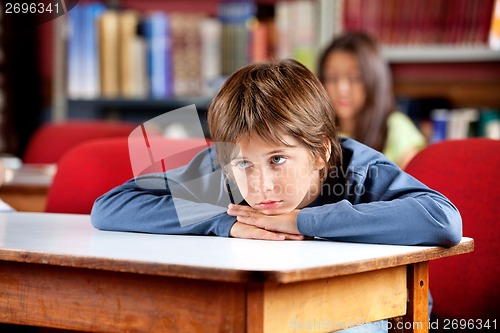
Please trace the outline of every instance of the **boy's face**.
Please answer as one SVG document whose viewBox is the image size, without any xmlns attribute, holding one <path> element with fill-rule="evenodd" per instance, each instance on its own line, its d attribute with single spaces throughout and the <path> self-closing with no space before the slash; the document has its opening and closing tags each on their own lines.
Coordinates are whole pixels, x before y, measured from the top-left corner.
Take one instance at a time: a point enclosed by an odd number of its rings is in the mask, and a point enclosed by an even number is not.
<svg viewBox="0 0 500 333">
<path fill-rule="evenodd" d="M 255 135 L 251 136 L 237 143 L 239 154 L 231 161 L 230 166 L 237 185 L 246 202 L 253 208 L 267 215 L 275 215 L 287 213 L 297 208 L 305 207 L 317 197 L 321 190 L 321 184 L 319 172 L 325 165 L 321 158 L 314 158 L 311 152 L 294 138 L 287 135 L 283 136 L 284 141 L 292 146 L 270 144 Z"/>
</svg>

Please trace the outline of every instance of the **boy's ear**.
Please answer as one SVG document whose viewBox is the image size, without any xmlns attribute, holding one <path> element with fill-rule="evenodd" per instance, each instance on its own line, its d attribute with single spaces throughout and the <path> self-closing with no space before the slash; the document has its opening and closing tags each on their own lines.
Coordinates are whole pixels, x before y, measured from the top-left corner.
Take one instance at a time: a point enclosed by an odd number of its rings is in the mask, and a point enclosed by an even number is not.
<svg viewBox="0 0 500 333">
<path fill-rule="evenodd" d="M 324 160 L 319 156 L 316 157 L 315 162 L 315 166 L 317 170 L 320 170 L 326 167 L 331 157 L 331 142 L 328 138 L 324 137 L 324 147 L 325 153 L 324 151 L 325 160 Z"/>
<path fill-rule="evenodd" d="M 331 148 L 332 150 L 331 144 L 331 140 L 329 138 L 325 137 L 324 138 L 324 145 L 326 161 L 328 163 L 331 157 Z"/>
</svg>

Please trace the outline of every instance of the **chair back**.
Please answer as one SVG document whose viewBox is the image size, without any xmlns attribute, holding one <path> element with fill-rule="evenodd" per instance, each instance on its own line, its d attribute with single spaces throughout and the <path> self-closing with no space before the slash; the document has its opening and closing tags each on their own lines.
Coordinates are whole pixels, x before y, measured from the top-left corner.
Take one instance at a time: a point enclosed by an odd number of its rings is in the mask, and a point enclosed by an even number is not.
<svg viewBox="0 0 500 333">
<path fill-rule="evenodd" d="M 60 160 L 53 182 L 49 190 L 46 207 L 46 212 L 89 214 L 96 199 L 104 193 L 134 177 L 129 150 L 129 139 L 125 138 L 112 138 L 92 140 L 81 144 L 68 151 Z M 164 168 L 151 168 L 150 172 L 155 172 L 172 169 L 188 163 L 199 151 L 207 146 L 205 139 L 164 139 L 161 145 L 171 146 L 175 160 L 169 159 L 167 163 L 163 163 Z M 193 140 L 199 144 L 194 145 Z M 199 149 L 194 149 L 195 145 Z M 136 172 L 136 176 L 140 174 Z"/>
<path fill-rule="evenodd" d="M 137 124 L 125 122 L 115 122 L 100 120 L 71 120 L 61 123 L 46 123 L 37 130 L 30 139 L 23 158 L 23 163 L 48 164 L 57 163 L 62 156 L 69 150 L 77 145 L 87 141 L 101 138 L 122 137 L 127 137 L 136 128 Z"/>
<path fill-rule="evenodd" d="M 437 190 L 451 200 L 460 211 L 463 223 L 463 236 L 474 238 L 475 248 L 473 253 L 430 262 L 430 279 L 429 286 L 434 300 L 433 317 L 444 319 L 491 319 L 500 318 L 500 308 L 497 303 L 500 298 L 500 240 L 500 180 L 499 176 L 500 164 L 500 141 L 481 138 L 445 141 L 431 145 L 422 151 L 410 162 L 405 171 L 433 189 Z"/>
</svg>

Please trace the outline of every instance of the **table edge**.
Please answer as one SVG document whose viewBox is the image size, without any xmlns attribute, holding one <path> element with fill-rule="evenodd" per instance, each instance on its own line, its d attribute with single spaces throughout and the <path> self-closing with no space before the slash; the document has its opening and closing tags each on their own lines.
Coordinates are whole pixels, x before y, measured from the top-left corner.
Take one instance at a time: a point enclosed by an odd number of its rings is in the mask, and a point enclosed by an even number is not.
<svg viewBox="0 0 500 333">
<path fill-rule="evenodd" d="M 0 249 L 1 262 L 16 262 L 32 264 L 37 264 L 128 273 L 172 277 L 228 282 L 246 283 L 250 282 L 261 283 L 290 283 L 328 278 L 399 266 L 443 258 L 472 252 L 474 248 L 474 239 L 466 239 L 459 244 L 450 248 L 434 247 L 402 255 L 382 257 L 358 261 L 339 264 L 285 271 L 272 271 L 242 270 L 160 263 L 84 256 L 78 256 L 59 254 L 53 254 L 5 249 Z"/>
</svg>

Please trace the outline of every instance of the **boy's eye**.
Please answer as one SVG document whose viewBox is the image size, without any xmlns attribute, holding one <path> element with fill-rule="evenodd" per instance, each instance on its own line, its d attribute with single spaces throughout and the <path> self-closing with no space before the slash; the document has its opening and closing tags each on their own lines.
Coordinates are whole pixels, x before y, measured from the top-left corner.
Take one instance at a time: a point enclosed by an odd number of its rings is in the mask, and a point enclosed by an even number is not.
<svg viewBox="0 0 500 333">
<path fill-rule="evenodd" d="M 250 162 L 246 161 L 240 161 L 236 163 L 236 166 L 240 168 L 241 169 L 246 169 L 250 167 L 251 167 L 252 164 Z"/>
<path fill-rule="evenodd" d="M 279 165 L 284 163 L 285 161 L 286 163 L 287 158 L 283 156 L 272 156 L 271 158 L 271 162 L 272 164 L 276 164 Z"/>
</svg>

